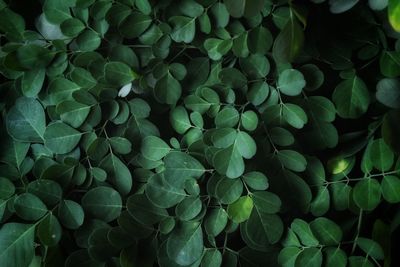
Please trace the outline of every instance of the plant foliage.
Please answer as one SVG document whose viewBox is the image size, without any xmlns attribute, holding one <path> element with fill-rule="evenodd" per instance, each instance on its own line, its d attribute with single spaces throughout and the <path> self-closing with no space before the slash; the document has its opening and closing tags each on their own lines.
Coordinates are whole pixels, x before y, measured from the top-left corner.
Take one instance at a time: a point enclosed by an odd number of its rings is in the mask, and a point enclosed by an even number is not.
<svg viewBox="0 0 400 267">
<path fill-rule="evenodd" d="M 4 78 L 0 86 L 0 265 L 6 267 L 64 266 L 120 267 L 147 266 L 176 267 L 183 266 L 224 267 L 277 266 L 291 267 L 316 266 L 399 266 L 399 258 L 393 249 L 399 246 L 400 204 L 400 2 L 396 0 L 309 0 L 222 0 L 59 0 L 13 1 L 0 0 L 0 71 Z"/>
</svg>

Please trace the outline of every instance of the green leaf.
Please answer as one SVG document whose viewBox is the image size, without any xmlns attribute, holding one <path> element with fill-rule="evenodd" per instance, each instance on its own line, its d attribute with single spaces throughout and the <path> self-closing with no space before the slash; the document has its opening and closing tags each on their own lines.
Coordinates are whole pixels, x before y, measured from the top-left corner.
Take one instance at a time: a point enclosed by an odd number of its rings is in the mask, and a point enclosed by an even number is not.
<svg viewBox="0 0 400 267">
<path fill-rule="evenodd" d="M 7 179 L 2 177 L 0 177 L 0 199 L 7 199 L 14 195 L 15 191 L 15 187 L 13 183 Z"/>
<path fill-rule="evenodd" d="M 393 0 L 389 0 L 388 9 L 388 15 L 389 21 L 393 28 L 398 32 L 400 32 L 400 3 L 397 1 Z"/>
<path fill-rule="evenodd" d="M 301 107 L 297 105 L 289 103 L 285 103 L 282 109 L 282 115 L 286 122 L 293 127 L 299 129 L 303 128 L 304 126 L 308 121 L 307 115 Z"/>
<path fill-rule="evenodd" d="M 219 112 L 215 118 L 215 123 L 216 127 L 223 128 L 233 127 L 236 126 L 239 121 L 239 112 L 233 107 L 227 106 Z"/>
<path fill-rule="evenodd" d="M 356 239 L 356 241 L 357 245 L 369 256 L 377 260 L 383 260 L 384 258 L 384 252 L 382 248 L 376 241 L 369 239 L 361 237 L 360 237 Z"/>
<path fill-rule="evenodd" d="M 332 246 L 340 244 L 343 235 L 341 229 L 337 224 L 332 221 L 328 219 L 323 217 L 319 217 L 310 223 L 310 227 L 314 235 L 319 241 L 322 245 Z"/>
<path fill-rule="evenodd" d="M 44 142 L 46 147 L 50 149 L 54 153 L 59 154 L 63 154 L 67 153 L 71 151 L 76 147 L 80 140 L 82 134 L 73 128 L 61 122 L 56 122 L 49 125 L 44 133 Z"/>
<path fill-rule="evenodd" d="M 175 42 L 179 43 L 181 42 L 188 43 L 192 42 L 195 36 L 195 18 L 188 17 L 184 16 L 174 16 L 169 19 L 169 21 L 172 25 L 173 28 L 171 33 L 171 37 Z"/>
<path fill-rule="evenodd" d="M 138 77 L 136 73 L 126 64 L 121 62 L 110 62 L 105 65 L 104 71 L 105 75 L 105 79 L 110 83 L 116 86 L 122 86 L 134 80 Z"/>
<path fill-rule="evenodd" d="M 140 11 L 144 14 L 146 15 L 150 15 L 152 10 L 152 8 L 148 0 L 135 0 L 135 5 L 138 9 Z"/>
<path fill-rule="evenodd" d="M 366 178 L 358 182 L 357 182 L 353 189 L 353 199 L 356 205 L 360 208 L 364 210 L 369 211 L 373 210 L 377 207 L 380 202 L 381 198 L 381 190 L 379 182 L 375 179 L 371 178 Z"/>
<path fill-rule="evenodd" d="M 38 69 L 46 67 L 51 61 L 54 57 L 54 53 L 51 53 L 51 51 L 45 48 L 38 45 L 33 44 L 29 44 L 20 47 L 17 49 L 16 54 L 18 61 L 23 68 L 30 69 Z"/>
<path fill-rule="evenodd" d="M 348 79 L 343 81 L 337 85 L 332 96 L 332 99 L 336 106 L 338 114 L 343 118 L 347 118 L 352 119 L 358 118 L 366 112 L 370 103 L 370 98 L 368 90 L 365 83 L 359 77 L 355 76 L 351 79 Z"/>
<path fill-rule="evenodd" d="M 72 100 L 72 94 L 76 91 L 80 89 L 80 86 L 69 80 L 62 78 L 55 78 L 49 85 L 49 99 L 52 104 L 55 105 L 65 100 Z"/>
<path fill-rule="evenodd" d="M 220 234 L 226 226 L 228 221 L 228 215 L 226 211 L 222 208 L 214 208 L 216 209 L 211 209 L 209 210 L 205 219 L 204 224 L 205 230 L 208 235 L 216 236 Z"/>
<path fill-rule="evenodd" d="M 299 219 L 296 218 L 291 224 L 291 228 L 295 233 L 298 237 L 302 244 L 306 246 L 316 246 L 320 243 L 319 242 L 312 232 L 310 227 L 308 223 L 303 220 Z"/>
<path fill-rule="evenodd" d="M 216 196 L 222 204 L 230 204 L 238 200 L 241 195 L 243 191 L 243 184 L 240 179 L 232 179 L 226 178 L 224 177 L 217 182 L 215 190 Z"/>
<path fill-rule="evenodd" d="M 56 108 L 56 112 L 59 114 L 62 121 L 68 124 L 74 128 L 77 128 L 81 126 L 85 121 L 88 116 L 92 106 L 88 106 L 75 101 L 70 100 L 66 100 L 58 104 Z"/>
<path fill-rule="evenodd" d="M 174 187 L 165 181 L 163 174 L 156 174 L 151 176 L 148 181 L 146 185 L 145 190 L 146 195 L 151 202 L 156 206 L 162 208 L 169 208 L 174 206 L 183 200 L 186 196 L 185 190 Z"/>
<path fill-rule="evenodd" d="M 282 30 L 278 35 L 274 42 L 272 50 L 273 57 L 277 63 L 281 63 L 292 62 L 299 54 L 301 52 L 304 41 L 304 35 L 303 31 L 294 14 L 292 10 L 290 10 L 290 18 Z"/>
<path fill-rule="evenodd" d="M 394 78 L 400 75 L 400 52 L 396 51 L 385 51 L 381 53 L 380 62 L 380 67 L 381 73 L 385 76 L 389 78 Z"/>
<path fill-rule="evenodd" d="M 223 3 L 217 2 L 212 6 L 210 10 L 215 22 L 215 26 L 218 28 L 223 28 L 227 26 L 229 22 L 229 14 L 225 4 Z"/>
<path fill-rule="evenodd" d="M 35 97 L 41 91 L 45 78 L 45 73 L 46 73 L 45 69 L 36 69 L 29 71 L 25 72 L 22 78 L 21 83 L 21 89 L 24 96 L 29 97 Z"/>
<path fill-rule="evenodd" d="M 295 266 L 298 267 L 304 266 L 317 267 L 321 266 L 323 258 L 321 250 L 318 248 L 306 248 L 298 255 L 295 262 Z"/>
<path fill-rule="evenodd" d="M 260 212 L 269 214 L 273 214 L 279 212 L 281 207 L 281 201 L 278 196 L 272 193 L 265 191 L 257 191 L 259 192 L 254 192 L 252 195 L 252 200 L 253 198 L 255 208 Z"/>
<path fill-rule="evenodd" d="M 299 95 L 306 84 L 306 82 L 302 73 L 294 69 L 287 69 L 280 73 L 278 81 L 278 89 L 283 93 L 289 96 L 294 96 Z"/>
<path fill-rule="evenodd" d="M 136 194 L 129 197 L 126 203 L 127 209 L 130 215 L 138 221 L 146 225 L 152 225 L 168 217 L 168 213 L 165 209 L 154 206 L 147 198 L 144 194 Z"/>
<path fill-rule="evenodd" d="M 271 33 L 267 28 L 260 26 L 258 26 L 250 31 L 248 35 L 248 48 L 251 53 L 256 54 L 263 54 L 263 55 L 267 54 L 272 46 L 273 42 L 273 37 Z"/>
<path fill-rule="evenodd" d="M 238 18 L 243 16 L 247 17 L 251 17 L 257 15 L 262 9 L 264 2 L 260 0 L 256 0 L 252 1 L 246 0 L 243 1 L 239 0 L 224 0 L 224 4 L 225 4 L 228 11 L 232 17 Z"/>
<path fill-rule="evenodd" d="M 184 134 L 187 130 L 191 128 L 192 126 L 190 122 L 189 116 L 185 108 L 181 106 L 179 106 L 170 111 L 170 121 L 171 125 L 177 133 L 182 134 Z"/>
<path fill-rule="evenodd" d="M 0 260 L 3 265 L 8 266 L 29 266 L 35 254 L 34 245 L 34 239 L 35 225 L 24 224 L 18 223 L 6 223 L 1 227 L 0 232 Z"/>
<path fill-rule="evenodd" d="M 200 199 L 198 197 L 192 196 L 194 197 L 188 197 L 186 198 L 176 206 L 175 213 L 178 218 L 182 221 L 189 221 L 196 217 L 201 211 L 202 207 L 202 203 Z"/>
<path fill-rule="evenodd" d="M 115 190 L 109 187 L 101 186 L 89 190 L 83 197 L 82 200 L 82 205 L 85 211 L 95 218 L 102 220 L 106 222 L 110 222 L 118 218 L 121 212 L 122 206 L 122 200 L 120 194 Z"/>
<path fill-rule="evenodd" d="M 204 254 L 201 264 L 202 267 L 217 267 L 221 266 L 222 262 L 222 257 L 221 252 L 217 249 L 207 249 Z"/>
<path fill-rule="evenodd" d="M 377 139 L 375 140 L 374 140 L 370 148 L 370 159 L 374 167 L 383 172 L 389 170 L 393 164 L 394 160 L 394 155 L 389 146 L 385 143 L 383 139 Z"/>
<path fill-rule="evenodd" d="M 172 233 L 169 237 L 166 244 L 167 252 L 168 257 L 172 260 L 177 264 L 186 266 L 192 264 L 201 258 L 204 249 L 203 242 L 203 236 L 202 229 L 200 223 L 196 222 L 182 222 Z"/>
<path fill-rule="evenodd" d="M 121 195 L 126 195 L 131 191 L 132 185 L 132 177 L 130 172 L 125 163 L 121 161 L 118 157 L 111 153 L 100 162 L 99 167 L 107 172 L 107 180 L 111 182 L 116 188 Z"/>
<path fill-rule="evenodd" d="M 359 0 L 330 0 L 329 2 L 330 6 L 330 10 L 331 12 L 336 14 L 345 12 L 350 9 L 355 5 L 356 5 Z"/>
<path fill-rule="evenodd" d="M 245 112 L 241 115 L 241 124 L 245 130 L 246 129 L 248 131 L 253 131 L 257 128 L 258 124 L 258 118 L 257 114 L 253 111 L 250 110 Z"/>
<path fill-rule="evenodd" d="M 391 108 L 400 108 L 400 83 L 398 80 L 394 79 L 385 78 L 385 79 L 380 80 L 377 85 L 376 97 L 379 102 Z"/>
<path fill-rule="evenodd" d="M 139 37 L 142 33 L 144 33 L 147 28 L 151 25 L 152 21 L 151 17 L 147 15 L 143 14 L 139 12 L 133 12 L 128 16 L 120 23 L 118 28 L 122 35 L 126 38 L 131 39 Z"/>
<path fill-rule="evenodd" d="M 345 252 L 339 248 L 328 247 L 324 250 L 326 261 L 326 266 L 329 267 L 343 267 L 347 266 L 347 256 Z"/>
<path fill-rule="evenodd" d="M 32 98 L 21 97 L 16 100 L 15 104 L 9 111 L 6 118 L 6 124 L 8 133 L 16 140 L 24 142 L 43 142 L 45 129 L 46 127 L 45 114 L 43 108 L 40 103 L 36 100 Z"/>
<path fill-rule="evenodd" d="M 237 223 L 241 223 L 245 221 L 249 218 L 253 208 L 253 201 L 251 197 L 249 196 L 243 196 L 228 206 L 227 211 L 229 217 L 233 222 Z"/>
<path fill-rule="evenodd" d="M 123 137 L 112 137 L 108 139 L 108 140 L 113 150 L 113 152 L 121 154 L 129 154 L 132 150 L 132 146 L 131 142 L 127 139 Z"/>
<path fill-rule="evenodd" d="M 44 216 L 47 212 L 47 208 L 45 204 L 36 196 L 32 194 L 28 193 L 24 193 L 15 198 L 14 203 L 14 207 L 17 215 L 21 218 L 25 220 L 31 221 L 35 221 L 39 219 Z"/>
<path fill-rule="evenodd" d="M 58 217 L 60 221 L 66 228 L 71 229 L 77 229 L 83 224 L 85 215 L 81 205 L 74 201 L 70 200 L 63 200 L 60 204 L 58 212 Z"/>
<path fill-rule="evenodd" d="M 284 267 L 293 267 L 295 266 L 295 262 L 298 256 L 302 251 L 300 248 L 294 247 L 284 247 L 280 252 L 278 256 L 278 262 Z"/>
<path fill-rule="evenodd" d="M 88 29 L 80 33 L 76 40 L 77 45 L 81 51 L 93 51 L 97 49 L 101 44 L 101 39 L 98 33 L 90 29 Z"/>
<path fill-rule="evenodd" d="M 216 169 L 218 173 L 225 175 L 229 178 L 236 178 L 243 174 L 245 168 L 243 159 L 240 153 L 236 144 L 233 144 L 228 147 L 224 149 L 222 149 L 215 153 L 214 157 L 212 159 L 213 164 Z"/>
<path fill-rule="evenodd" d="M 266 190 L 269 186 L 268 180 L 266 176 L 262 173 L 261 172 L 253 171 L 254 172 L 249 172 L 243 175 L 243 181 L 251 188 L 255 190 Z"/>
<path fill-rule="evenodd" d="M 283 165 L 285 167 L 289 169 L 297 172 L 301 172 L 305 170 L 307 165 L 307 162 L 303 155 L 293 150 L 280 150 L 277 154 L 277 156 L 279 160 Z"/>
<path fill-rule="evenodd" d="M 191 17 L 197 17 L 201 15 L 204 11 L 204 9 L 202 5 L 193 0 L 183 0 L 179 5 L 179 9 L 182 13 L 183 15 Z"/>
<path fill-rule="evenodd" d="M 234 68 L 225 68 L 219 72 L 218 76 L 221 81 L 228 86 L 229 86 L 233 88 L 241 88 L 247 84 L 247 79 L 238 69 Z"/>
<path fill-rule="evenodd" d="M 25 23 L 24 18 L 20 15 L 12 11 L 12 10 L 8 8 L 4 8 L 0 10 L 0 31 L 5 33 L 7 38 L 13 41 L 19 41 L 24 39 Z"/>
<path fill-rule="evenodd" d="M 170 184 L 179 188 L 183 186 L 187 179 L 191 177 L 198 179 L 204 174 L 205 170 L 204 166 L 197 160 L 193 157 L 186 153 L 177 151 L 173 151 L 168 154 L 164 159 L 165 172 L 164 173 L 165 180 Z"/>
<path fill-rule="evenodd" d="M 381 182 L 381 186 L 383 198 L 390 203 L 396 203 L 400 202 L 400 180 L 397 176 L 387 175 L 389 176 L 384 176 Z"/>
<path fill-rule="evenodd" d="M 49 213 L 40 223 L 37 228 L 37 234 L 41 242 L 45 245 L 51 247 L 57 245 L 61 239 L 62 233 L 62 229 L 60 224 L 58 220 L 53 214 Z"/>
<path fill-rule="evenodd" d="M 229 39 L 225 40 L 214 38 L 207 38 L 204 43 L 204 47 L 207 51 L 208 56 L 213 60 L 217 61 L 221 59 L 224 55 L 228 53 L 232 47 L 232 40 Z"/>
<path fill-rule="evenodd" d="M 60 26 L 62 33 L 67 36 L 75 37 L 85 29 L 86 27 L 82 21 L 76 18 L 69 18 L 62 22 Z"/>
<path fill-rule="evenodd" d="M 174 78 L 170 72 L 169 72 L 165 75 L 159 80 L 157 82 L 154 89 L 154 94 L 156 98 L 160 103 L 164 103 L 174 105 L 176 104 L 181 96 L 182 92 L 182 89 L 180 83 Z"/>
<path fill-rule="evenodd" d="M 56 182 L 52 180 L 42 179 L 38 180 L 36 180 L 29 183 L 27 187 L 27 192 L 28 192 L 35 195 L 41 199 L 46 205 L 48 205 L 52 206 L 56 204 L 61 200 L 63 191 L 62 190 L 61 186 Z"/>
</svg>

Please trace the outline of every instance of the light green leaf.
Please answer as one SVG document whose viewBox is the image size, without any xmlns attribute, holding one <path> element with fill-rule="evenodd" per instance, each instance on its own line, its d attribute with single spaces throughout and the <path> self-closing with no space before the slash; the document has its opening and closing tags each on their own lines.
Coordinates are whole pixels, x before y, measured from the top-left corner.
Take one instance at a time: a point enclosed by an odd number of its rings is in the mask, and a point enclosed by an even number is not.
<svg viewBox="0 0 400 267">
<path fill-rule="evenodd" d="M 394 0 L 389 0 L 388 11 L 388 15 L 389 21 L 393 28 L 398 32 L 400 32 L 400 4 L 398 1 Z"/>
<path fill-rule="evenodd" d="M 253 202 L 252 197 L 248 196 L 243 196 L 228 206 L 227 211 L 227 213 L 229 217 L 233 222 L 237 223 L 241 223 L 245 221 L 249 218 L 253 208 Z"/>
<path fill-rule="evenodd" d="M 248 131 L 253 131 L 257 128 L 258 124 L 258 117 L 256 113 L 254 111 L 250 110 L 241 114 L 241 124 L 245 130 L 246 129 Z"/>
</svg>

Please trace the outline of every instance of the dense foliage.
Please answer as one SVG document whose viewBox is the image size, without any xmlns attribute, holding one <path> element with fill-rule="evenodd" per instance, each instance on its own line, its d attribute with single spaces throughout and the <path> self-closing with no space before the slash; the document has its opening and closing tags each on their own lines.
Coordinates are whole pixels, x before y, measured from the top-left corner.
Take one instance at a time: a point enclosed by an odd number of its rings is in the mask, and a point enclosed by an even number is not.
<svg viewBox="0 0 400 267">
<path fill-rule="evenodd" d="M 48 0 L 13 1 L 0 0 L 0 72 L 5 77 L 0 86 L 0 267 L 64 266 L 69 267 L 197 266 L 210 267 L 284 266 L 289 267 L 400 266 L 394 248 L 399 246 L 400 204 L 400 33 L 400 0 L 319 0 L 301 1 L 279 0 Z"/>
</svg>

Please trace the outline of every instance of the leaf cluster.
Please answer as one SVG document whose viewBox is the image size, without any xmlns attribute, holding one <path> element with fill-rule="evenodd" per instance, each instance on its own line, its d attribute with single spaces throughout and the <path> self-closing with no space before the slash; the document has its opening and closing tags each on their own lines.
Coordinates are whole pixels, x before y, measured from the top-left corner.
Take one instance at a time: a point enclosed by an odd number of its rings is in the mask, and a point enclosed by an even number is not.
<svg viewBox="0 0 400 267">
<path fill-rule="evenodd" d="M 397 235 L 400 222 L 400 138 L 400 3 L 396 0 L 312 0 L 308 1 L 274 0 L 43 0 L 32 6 L 33 21 L 26 16 L 29 6 L 20 6 L 12 1 L 0 0 L 0 72 L 4 78 L 0 85 L 0 265 L 7 267 L 63 266 L 130 267 L 135 266 L 190 267 L 281 266 L 287 267 L 320 266 L 394 266 L 399 259 L 393 251 L 400 241 L 390 237 Z"/>
</svg>

